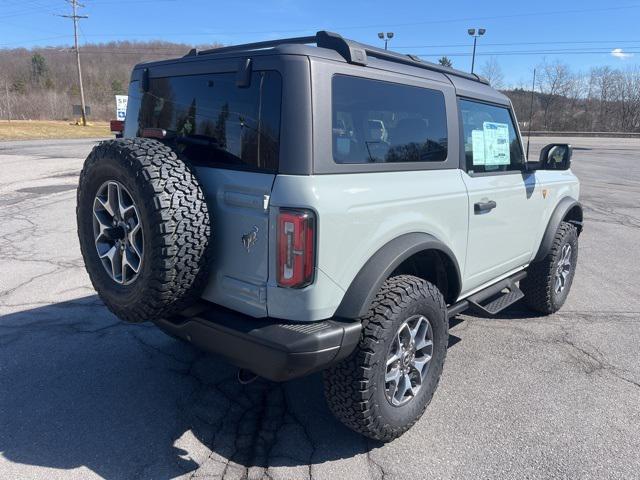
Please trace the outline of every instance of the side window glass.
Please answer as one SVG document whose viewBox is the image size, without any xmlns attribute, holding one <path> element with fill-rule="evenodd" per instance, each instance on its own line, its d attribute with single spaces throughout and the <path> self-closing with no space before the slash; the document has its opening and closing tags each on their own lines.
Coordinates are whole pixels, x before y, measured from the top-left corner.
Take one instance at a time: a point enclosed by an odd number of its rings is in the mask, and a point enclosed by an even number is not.
<svg viewBox="0 0 640 480">
<path fill-rule="evenodd" d="M 522 170 L 524 163 L 524 157 L 519 139 L 511 116 L 507 108 L 466 100 L 460 100 L 459 103 L 462 120 L 464 148 L 467 171 L 479 173 Z"/>
<path fill-rule="evenodd" d="M 441 162 L 447 159 L 447 127 L 444 95 L 440 91 L 362 78 L 339 75 L 335 75 L 332 82 L 332 119 L 333 156 L 336 163 L 349 164 L 404 162 Z"/>
</svg>

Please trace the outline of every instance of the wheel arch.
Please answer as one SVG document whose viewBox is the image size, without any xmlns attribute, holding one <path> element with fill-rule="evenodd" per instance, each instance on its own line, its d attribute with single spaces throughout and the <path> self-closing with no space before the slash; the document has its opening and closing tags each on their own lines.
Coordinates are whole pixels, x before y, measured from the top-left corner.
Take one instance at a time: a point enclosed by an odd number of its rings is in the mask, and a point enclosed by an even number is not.
<svg viewBox="0 0 640 480">
<path fill-rule="evenodd" d="M 541 261 L 548 253 L 552 246 L 555 234 L 561 222 L 566 221 L 575 225 L 578 231 L 578 235 L 582 232 L 583 224 L 583 209 L 581 203 L 570 197 L 563 197 L 555 208 L 548 223 L 540 245 L 533 262 Z"/>
<path fill-rule="evenodd" d="M 454 254 L 448 246 L 430 234 L 416 232 L 402 235 L 389 242 L 379 249 L 365 264 L 352 281 L 345 294 L 335 314 L 339 318 L 358 318 L 366 314 L 372 301 L 386 279 L 395 274 L 413 274 L 432 282 L 441 290 L 447 303 L 454 303 L 460 293 L 461 285 L 461 275 L 459 265 Z"/>
</svg>

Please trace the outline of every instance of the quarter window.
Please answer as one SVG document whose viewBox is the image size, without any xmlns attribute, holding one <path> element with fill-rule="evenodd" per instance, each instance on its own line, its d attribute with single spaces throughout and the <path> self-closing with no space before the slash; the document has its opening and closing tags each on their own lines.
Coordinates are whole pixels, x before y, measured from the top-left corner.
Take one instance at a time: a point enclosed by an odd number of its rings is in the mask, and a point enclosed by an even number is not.
<svg viewBox="0 0 640 480">
<path fill-rule="evenodd" d="M 336 75 L 332 81 L 333 156 L 336 163 L 348 164 L 412 162 L 441 162 L 447 159 L 447 129 L 445 100 L 442 92 L 435 90 L 355 77 Z"/>
<path fill-rule="evenodd" d="M 524 165 L 524 157 L 519 139 L 517 135 L 511 115 L 507 108 L 466 100 L 459 100 L 463 130 L 463 137 L 467 171 L 481 173 L 522 170 Z"/>
</svg>

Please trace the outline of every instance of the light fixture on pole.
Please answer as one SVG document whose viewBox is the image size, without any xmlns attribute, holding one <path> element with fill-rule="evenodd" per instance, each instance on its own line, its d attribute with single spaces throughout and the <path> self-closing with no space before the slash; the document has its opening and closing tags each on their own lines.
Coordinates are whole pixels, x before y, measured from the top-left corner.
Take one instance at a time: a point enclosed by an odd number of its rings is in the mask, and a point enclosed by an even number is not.
<svg viewBox="0 0 640 480">
<path fill-rule="evenodd" d="M 473 49 L 472 60 L 471 73 L 474 73 L 475 57 L 476 47 L 477 37 L 482 36 L 486 33 L 486 29 L 482 28 L 477 29 L 473 28 L 469 28 L 468 30 L 468 34 L 474 38 Z"/>
<path fill-rule="evenodd" d="M 387 50 L 388 42 L 389 41 L 394 37 L 394 32 L 387 32 L 386 34 L 383 32 L 379 32 L 378 34 L 378 38 L 385 41 L 385 50 Z"/>
</svg>

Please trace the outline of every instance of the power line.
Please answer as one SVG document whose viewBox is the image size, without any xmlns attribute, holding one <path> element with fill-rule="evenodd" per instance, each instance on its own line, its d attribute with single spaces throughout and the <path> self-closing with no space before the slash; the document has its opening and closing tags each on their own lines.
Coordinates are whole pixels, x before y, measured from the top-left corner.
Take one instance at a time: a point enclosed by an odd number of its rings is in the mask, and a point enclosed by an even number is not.
<svg viewBox="0 0 640 480">
<path fill-rule="evenodd" d="M 90 47 L 84 47 L 83 52 L 95 55 L 103 54 L 116 55 L 151 55 L 158 56 L 181 55 L 188 52 L 189 48 L 170 50 L 157 50 L 153 49 L 143 50 L 113 50 L 93 49 Z M 561 57 L 565 56 L 591 54 L 610 55 L 611 51 L 595 51 L 591 50 L 577 51 L 568 51 L 544 50 L 543 51 L 491 52 L 477 52 L 475 56 L 498 56 L 521 55 L 555 55 Z M 413 54 L 423 58 L 428 58 L 446 56 L 455 56 L 460 57 L 467 56 L 471 56 L 471 53 L 465 52 L 448 53 L 444 52 L 438 53 L 429 53 Z M 74 49 L 71 47 L 57 48 L 34 48 L 33 51 L 42 51 L 49 55 L 54 54 L 67 54 Z M 622 50 L 626 54 L 640 54 L 640 50 L 636 49 L 630 50 Z M 10 54 L 11 50 L 1 51 L 0 49 L 0 54 L 4 53 Z"/>
<path fill-rule="evenodd" d="M 598 47 L 586 48 L 581 48 L 548 49 L 518 50 L 508 50 L 486 51 L 482 53 L 483 55 L 520 54 L 547 54 L 594 53 L 611 53 L 613 49 L 610 47 Z M 638 50 L 640 46 L 625 46 L 621 45 L 616 47 L 625 52 L 633 50 Z M 439 51 L 441 55 L 473 55 L 465 50 L 456 52 L 443 53 Z M 410 54 L 417 55 L 425 55 L 430 56 L 435 55 L 435 53 L 414 51 Z"/>
<path fill-rule="evenodd" d="M 555 41 L 533 42 L 516 42 L 494 43 L 487 43 L 483 42 L 483 46 L 507 46 L 530 45 L 574 45 L 581 44 L 585 45 L 592 44 L 615 44 L 616 47 L 620 43 L 640 43 L 640 40 L 590 40 L 588 41 L 578 40 L 576 41 Z M 395 45 L 395 49 L 424 48 L 462 47 L 468 47 L 469 43 L 459 43 L 455 44 L 442 44 L 420 45 Z"/>
<path fill-rule="evenodd" d="M 57 35 L 57 36 L 35 39 L 33 39 L 32 42 L 36 42 L 64 38 L 68 38 L 68 35 Z M 1 42 L 0 47 L 11 45 L 18 45 L 23 43 L 25 42 L 20 41 L 18 42 L 14 42 L 2 43 Z M 46 47 L 40 47 L 41 49 L 58 48 L 62 48 L 60 47 L 52 47 L 48 46 Z M 32 49 L 37 48 L 39 47 L 30 47 Z"/>
<path fill-rule="evenodd" d="M 454 18 L 430 20 L 426 21 L 389 24 L 352 25 L 336 26 L 332 26 L 332 30 L 343 30 L 364 29 L 384 27 L 400 27 L 419 26 L 433 24 L 456 23 L 461 22 L 516 18 L 568 14 L 576 14 L 596 12 L 615 11 L 640 8 L 640 4 L 636 4 L 615 6 L 548 11 L 528 12 L 500 15 Z M 228 35 L 269 34 L 280 33 L 315 32 L 315 28 L 250 31 L 237 32 L 239 30 L 219 31 L 212 31 L 209 35 L 223 34 Z M 92 5 L 104 5 L 118 3 L 129 5 L 139 3 L 158 3 L 159 0 L 131 0 L 124 2 L 115 2 L 112 0 L 106 0 L 102 2 L 98 1 L 92 2 Z M 173 3 L 173 0 L 163 0 L 164 2 Z M 27 14 L 33 11 L 19 13 L 22 14 Z M 157 34 L 165 34 L 163 31 Z"/>
<path fill-rule="evenodd" d="M 476 56 L 505 56 L 516 55 L 520 56 L 529 55 L 549 55 L 564 56 L 577 55 L 592 54 L 611 55 L 611 51 L 563 51 L 547 50 L 545 51 L 537 51 L 497 52 L 492 52 L 476 53 Z M 415 53 L 412 54 L 422 58 L 427 58 L 445 56 L 455 56 L 460 57 L 471 56 L 471 53 L 463 52 L 457 53 L 425 53 L 421 54 Z M 640 53 L 640 50 L 623 50 L 622 54 L 636 54 Z"/>
<path fill-rule="evenodd" d="M 57 13 L 50 6 L 34 3 L 28 8 L 24 10 L 17 10 L 8 12 L 0 16 L 0 19 L 10 18 L 25 15 L 32 15 L 40 13 Z"/>
</svg>

